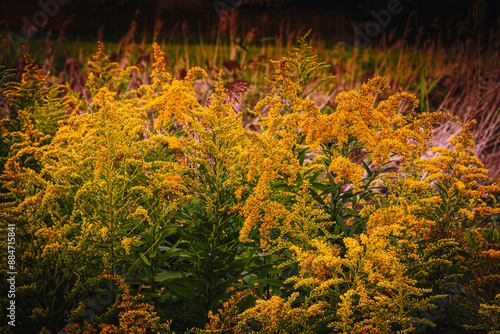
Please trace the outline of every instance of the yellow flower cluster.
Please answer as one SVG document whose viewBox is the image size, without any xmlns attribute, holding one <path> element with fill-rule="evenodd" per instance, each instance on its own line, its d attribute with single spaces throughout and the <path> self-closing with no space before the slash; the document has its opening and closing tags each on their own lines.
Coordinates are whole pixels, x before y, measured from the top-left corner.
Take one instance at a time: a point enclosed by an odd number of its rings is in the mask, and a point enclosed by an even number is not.
<svg viewBox="0 0 500 334">
<path fill-rule="evenodd" d="M 339 156 L 333 159 L 327 170 L 335 176 L 335 180 L 340 183 L 344 181 L 344 179 L 348 183 L 352 183 L 355 189 L 359 187 L 361 183 L 362 178 L 365 174 L 365 170 L 360 166 L 354 163 L 349 159 L 343 156 Z"/>
<path fill-rule="evenodd" d="M 107 276 L 104 278 L 114 280 L 118 288 L 122 289 L 121 293 L 117 298 L 116 302 L 112 305 L 108 311 L 109 314 L 117 313 L 118 317 L 118 326 L 114 324 L 102 323 L 98 324 L 99 331 L 93 326 L 85 322 L 83 326 L 76 324 L 67 325 L 61 333 L 84 333 L 88 334 L 99 333 L 113 334 L 124 333 L 151 333 L 174 334 L 170 329 L 170 322 L 160 324 L 160 318 L 152 305 L 144 301 L 144 297 L 140 294 L 132 295 L 130 287 L 125 284 L 122 278 L 115 276 Z"/>
<path fill-rule="evenodd" d="M 472 128 L 476 122 L 473 120 L 465 125 L 459 134 L 450 138 L 449 143 L 455 147 L 451 150 L 438 147 L 433 148 L 431 152 L 439 155 L 436 157 L 417 161 L 416 165 L 421 168 L 426 173 L 425 180 L 429 184 L 434 183 L 438 184 L 443 192 L 442 198 L 455 198 L 455 206 L 462 206 L 458 210 L 459 217 L 463 217 L 463 221 L 457 221 L 456 217 L 449 215 L 445 218 L 458 224 L 463 224 L 465 221 L 469 227 L 472 223 L 489 216 L 500 213 L 500 209 L 494 208 L 485 202 L 490 199 L 495 200 L 493 194 L 500 191 L 500 183 L 495 183 L 488 185 L 481 184 L 479 183 L 488 180 L 488 171 L 475 155 L 472 149 L 474 145 Z"/>
<path fill-rule="evenodd" d="M 413 108 L 418 107 L 418 101 L 413 94 L 405 93 L 397 93 L 391 96 L 386 101 L 382 101 L 374 108 L 375 98 L 372 94 L 379 94 L 389 87 L 385 78 L 377 77 L 368 81 L 359 91 L 355 90 L 340 93 L 336 99 L 338 106 L 335 112 L 327 115 L 317 112 L 313 114 L 309 113 L 301 124 L 302 129 L 307 135 L 307 142 L 316 146 L 322 143 L 337 143 L 340 149 L 344 148 L 350 138 L 356 138 L 372 156 L 374 161 L 380 165 L 387 161 L 392 152 L 404 158 L 409 158 L 421 150 L 425 150 L 432 138 L 432 125 L 439 121 L 450 117 L 443 113 L 423 114 L 419 117 L 405 116 L 399 112 L 399 102 L 404 99 L 409 99 L 414 103 Z M 382 84 L 382 88 L 376 88 Z"/>
<path fill-rule="evenodd" d="M 298 327 L 303 334 L 314 334 L 314 321 L 324 318 L 327 307 L 327 303 L 319 303 L 313 304 L 305 303 L 298 307 L 293 307 L 292 305 L 298 297 L 298 293 L 294 293 L 285 301 L 276 295 L 267 300 L 258 300 L 255 306 L 245 311 L 241 314 L 242 320 L 240 320 L 235 330 L 235 333 L 245 333 L 250 330 L 268 334 L 277 333 L 283 334 L 294 332 Z"/>
<path fill-rule="evenodd" d="M 124 250 L 126 255 L 130 254 L 130 249 L 131 251 L 132 246 L 136 245 L 139 243 L 140 239 L 138 236 L 133 236 L 135 237 L 126 237 L 122 240 L 121 244 Z"/>
<path fill-rule="evenodd" d="M 237 303 L 249 296 L 255 296 L 255 295 L 252 289 L 246 289 L 237 292 L 230 297 L 228 301 L 223 303 L 222 308 L 223 309 L 219 309 L 217 314 L 215 314 L 211 311 L 209 312 L 208 317 L 209 321 L 205 327 L 206 330 L 214 330 L 231 331 L 235 329 L 238 323 L 241 318 L 239 315 Z"/>
<path fill-rule="evenodd" d="M 22 129 L 12 134 L 11 155 L 5 165 L 2 184 L 10 202 L 0 203 L 2 221 L 16 220 L 29 245 L 23 246 L 22 263 L 34 262 L 22 272 L 28 282 L 41 269 L 53 266 L 54 277 L 70 287 L 60 300 L 88 293 L 78 276 L 98 272 L 114 272 L 115 266 L 135 261 L 132 268 L 145 267 L 149 287 L 162 298 L 168 296 L 155 288 L 159 267 L 162 271 L 172 252 L 180 255 L 180 271 L 190 259 L 188 277 L 198 280 L 203 291 L 220 291 L 205 298 L 206 305 L 222 305 L 218 312 L 210 311 L 205 332 L 315 333 L 320 332 L 362 333 L 403 333 L 434 326 L 429 314 L 442 303 L 459 304 L 436 292 L 466 284 L 470 294 L 481 296 L 481 307 L 477 312 L 486 322 L 499 320 L 497 288 L 500 232 L 482 221 L 500 212 L 494 195 L 500 191 L 500 183 L 487 184 L 487 170 L 474 154 L 473 121 L 449 141 L 452 148 L 432 148 L 433 159 L 419 158 L 430 147 L 434 123 L 453 118 L 442 112 L 415 114 L 401 112 L 401 100 L 410 99 L 415 109 L 419 102 L 412 93 L 396 93 L 377 103 L 376 97 L 390 87 L 383 76 L 369 80 L 359 89 L 338 94 L 336 110 L 324 114 L 308 96 L 311 86 L 323 81 L 312 80 L 325 64 L 317 63 L 302 40 L 300 49 L 277 62 L 271 91 L 254 108 L 258 132 L 243 128 L 243 116 L 232 107 L 233 95 L 218 73 L 214 92 L 204 105 L 194 95 L 195 78 L 208 75 L 200 67 L 192 67 L 182 81 L 167 74 L 165 55 L 155 43 L 152 83 L 133 91 L 115 93 L 135 68 L 121 69 L 106 56 L 102 42 L 88 69 L 88 98 L 69 96 L 56 107 L 60 111 L 74 103 L 75 111 L 56 128 L 34 106 L 18 111 Z M 129 333 L 170 332 L 168 324 L 160 325 L 160 317 L 141 295 L 134 295 L 121 279 L 106 277 L 115 280 L 122 292 L 106 314 L 116 315 L 115 323 L 68 325 L 63 332 L 106 333 Z M 47 79 L 31 61 L 20 85 L 9 94 L 30 96 L 30 81 L 38 83 Z M 165 240 L 176 233 L 173 219 L 188 225 L 180 241 L 168 250 Z M 262 258 L 281 262 L 271 271 L 257 264 Z M 231 269 L 215 280 L 210 276 L 219 265 Z M 46 291 L 50 282 L 35 283 L 26 289 Z M 32 313 L 45 321 L 49 310 L 36 307 Z M 271 288 L 262 294 L 262 286 L 268 282 L 288 291 Z M 58 301 L 38 294 L 46 305 L 55 305 Z M 73 304 L 74 314 L 84 310 L 84 304 Z M 56 87 L 46 94 L 58 95 L 62 88 Z M 252 289 L 237 291 L 240 286 L 253 284 Z M 253 307 L 241 306 L 253 299 L 257 299 Z M 465 272 L 474 278 L 464 283 Z M 222 263 L 229 257 L 235 263 Z"/>
</svg>

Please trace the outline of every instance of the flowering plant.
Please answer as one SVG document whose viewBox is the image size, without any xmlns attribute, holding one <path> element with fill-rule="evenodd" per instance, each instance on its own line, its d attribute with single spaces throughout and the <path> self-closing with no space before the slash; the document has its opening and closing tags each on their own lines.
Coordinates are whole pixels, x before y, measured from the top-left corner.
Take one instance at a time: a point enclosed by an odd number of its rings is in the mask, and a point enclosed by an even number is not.
<svg viewBox="0 0 500 334">
<path fill-rule="evenodd" d="M 493 217 L 500 212 L 495 200 L 500 184 L 487 182 L 487 171 L 474 155 L 473 120 L 463 126 L 462 132 L 450 139 L 450 148 L 431 148 L 432 158 L 423 158 L 431 146 L 434 124 L 457 121 L 444 112 L 422 113 L 401 109 L 401 100 L 411 100 L 414 110 L 419 102 L 412 93 L 396 93 L 377 103 L 376 97 L 389 88 L 386 78 L 377 77 L 367 81 L 360 89 L 341 93 L 336 99 L 337 109 L 328 114 L 309 99 L 310 93 L 329 78 L 317 79 L 327 65 L 317 62 L 305 37 L 299 41 L 299 47 L 277 62 L 270 92 L 255 107 L 253 129 L 243 126 L 243 117 L 232 105 L 247 86 L 240 81 L 224 85 L 220 74 L 216 80 L 213 94 L 204 103 L 196 98 L 195 81 L 206 72 L 194 66 L 181 81 L 166 73 L 164 53 L 154 44 L 155 61 L 150 83 L 135 87 L 130 78 L 135 68 L 120 69 L 105 53 L 102 43 L 89 67 L 86 93 L 82 96 L 51 82 L 30 59 L 22 82 L 7 85 L 6 96 L 12 123 L 2 138 L 9 138 L 2 173 L 1 229 L 16 223 L 17 245 L 18 295 L 24 306 L 18 315 L 18 325 L 30 332 L 121 332 L 126 331 L 168 333 L 172 329 L 191 332 L 260 333 L 363 333 L 473 331 L 481 333 L 498 329 L 499 231 Z M 104 281 L 114 281 L 107 298 L 99 303 L 94 300 Z"/>
</svg>

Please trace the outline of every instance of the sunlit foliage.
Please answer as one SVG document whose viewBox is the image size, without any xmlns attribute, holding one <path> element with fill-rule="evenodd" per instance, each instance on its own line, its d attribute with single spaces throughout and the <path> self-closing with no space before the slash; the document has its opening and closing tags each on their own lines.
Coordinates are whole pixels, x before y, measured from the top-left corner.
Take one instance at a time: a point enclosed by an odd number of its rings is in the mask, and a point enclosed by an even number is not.
<svg viewBox="0 0 500 334">
<path fill-rule="evenodd" d="M 445 112 L 415 113 L 419 100 L 411 93 L 396 93 L 379 102 L 376 96 L 389 89 L 386 78 L 374 77 L 359 89 L 338 94 L 336 111 L 324 114 L 308 95 L 331 77 L 322 79 L 326 64 L 318 63 L 304 36 L 299 42 L 299 47 L 277 62 L 270 92 L 253 108 L 254 128 L 243 126 L 242 115 L 232 105 L 246 86 L 240 82 L 224 84 L 220 74 L 207 101 L 196 100 L 194 83 L 207 75 L 200 67 L 192 67 L 181 80 L 165 72 L 165 54 L 154 44 L 154 67 L 149 85 L 133 86 L 133 67 L 122 69 L 108 58 L 101 43 L 89 67 L 85 94 L 75 94 L 70 88 L 56 85 L 25 55 L 27 65 L 21 82 L 7 84 L 4 93 L 10 111 L 2 137 L 8 139 L 2 173 L 1 229 L 4 235 L 8 224 L 16 224 L 16 256 L 18 312 L 16 322 L 22 333 L 170 333 L 174 330 L 203 333 L 362 333 L 457 332 L 486 333 L 498 330 L 500 233 L 494 217 L 500 213 L 496 200 L 500 184 L 487 182 L 487 171 L 473 153 L 472 120 L 449 142 L 452 148 L 430 148 L 436 124 L 457 121 Z M 403 99 L 412 101 L 413 110 L 401 109 Z M 7 258 L 4 241 L 0 254 Z M 96 298 L 104 291 L 107 298 Z M 2 305 L 9 300 L 1 295 Z"/>
</svg>

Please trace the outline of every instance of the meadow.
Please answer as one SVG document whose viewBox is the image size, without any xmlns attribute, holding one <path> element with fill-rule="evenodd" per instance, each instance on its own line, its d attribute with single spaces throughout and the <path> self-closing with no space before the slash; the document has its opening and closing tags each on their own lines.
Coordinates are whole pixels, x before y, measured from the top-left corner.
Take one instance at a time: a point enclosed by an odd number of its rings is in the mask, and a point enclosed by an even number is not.
<svg viewBox="0 0 500 334">
<path fill-rule="evenodd" d="M 498 180 L 500 173 L 498 161 L 500 157 L 500 145 L 498 138 L 500 134 L 498 90 L 500 86 L 500 44 L 497 31 L 484 32 L 482 36 L 470 36 L 457 25 L 454 32 L 445 31 L 444 27 L 430 34 L 410 20 L 403 31 L 390 30 L 382 33 L 382 37 L 367 48 L 357 48 L 346 42 L 322 39 L 312 35 L 310 42 L 319 61 L 327 63 L 330 67 L 322 75 L 334 75 L 335 79 L 320 87 L 308 97 L 317 102 L 320 108 L 330 112 L 336 108 L 335 98 L 340 92 L 359 88 L 368 79 L 380 75 L 387 78 L 391 89 L 390 93 L 406 91 L 413 93 L 419 98 L 418 112 L 444 110 L 459 117 L 463 123 L 475 118 L 478 122 L 475 131 L 475 153 L 488 168 L 490 180 Z M 295 46 L 298 39 L 307 31 L 302 27 L 294 30 L 289 28 L 285 29 L 277 36 L 263 37 L 257 29 L 251 29 L 245 36 L 238 35 L 238 17 L 236 13 L 230 13 L 211 34 L 193 34 L 186 25 L 177 23 L 162 34 L 157 30 L 153 34 L 141 32 L 133 21 L 126 36 L 114 34 L 98 35 L 98 40 L 106 41 L 106 50 L 111 60 L 119 63 L 120 68 L 135 66 L 139 69 L 134 75 L 132 86 L 137 87 L 143 83 L 148 84 L 153 62 L 152 43 L 157 42 L 166 54 L 166 70 L 177 78 L 182 78 L 192 66 L 200 66 L 208 72 L 208 77 L 198 83 L 200 90 L 197 96 L 203 102 L 212 93 L 215 80 L 219 70 L 223 70 L 223 77 L 225 81 L 245 80 L 250 84 L 239 101 L 246 122 L 252 122 L 245 110 L 250 109 L 269 92 L 271 86 L 266 79 L 271 79 L 274 66 L 270 60 L 278 60 Z M 52 74 L 60 84 L 68 83 L 75 92 L 83 93 L 87 74 L 87 63 L 98 49 L 94 35 L 69 35 L 63 30 L 56 35 L 49 32 L 30 42 L 30 54 L 40 67 Z M 21 68 L 10 52 L 9 42 L 4 31 L 0 56 L 1 62 L 18 68 L 17 78 L 19 79 Z M 447 145 L 447 139 L 459 132 L 458 127 L 435 129 L 435 142 L 437 146 Z"/>
<path fill-rule="evenodd" d="M 2 333 L 369 333 L 498 333 L 500 329 L 500 233 L 499 222 L 500 161 L 500 49 L 493 33 L 487 46 L 478 45 L 473 38 L 443 41 L 441 36 L 421 38 L 417 31 L 412 41 L 388 35 L 366 49 L 353 48 L 346 43 L 323 40 L 300 30 L 260 40 L 252 32 L 238 37 L 228 22 L 211 35 L 193 35 L 180 28 L 181 34 L 139 36 L 132 28 L 126 36 L 103 42 L 73 40 L 63 34 L 34 40 L 17 55 L 2 53 L 2 104 L 0 180 L 2 244 L 0 254 L 6 265 L 1 270 Z"/>
</svg>

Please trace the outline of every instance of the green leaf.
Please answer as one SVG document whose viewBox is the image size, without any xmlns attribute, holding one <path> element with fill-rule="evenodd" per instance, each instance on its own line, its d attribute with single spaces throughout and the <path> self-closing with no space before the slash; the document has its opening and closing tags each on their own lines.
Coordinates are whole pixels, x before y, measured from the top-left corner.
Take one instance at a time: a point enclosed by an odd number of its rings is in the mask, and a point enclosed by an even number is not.
<svg viewBox="0 0 500 334">
<path fill-rule="evenodd" d="M 145 264 L 148 266 L 151 266 L 151 263 L 150 262 L 145 255 L 146 254 L 141 254 L 140 258 L 143 262 Z"/>
<path fill-rule="evenodd" d="M 365 162 L 364 160 L 361 160 L 363 166 L 368 175 L 369 179 L 372 175 L 372 172 L 369 167 Z"/>
<path fill-rule="evenodd" d="M 439 77 L 429 85 L 428 90 L 427 92 L 430 93 L 436 85 L 442 78 L 442 76 Z"/>
<path fill-rule="evenodd" d="M 251 284 L 258 283 L 262 283 L 267 284 L 271 286 L 280 287 L 287 287 L 287 285 L 283 283 L 283 281 L 278 279 L 270 278 L 251 278 L 249 283 Z"/>
<path fill-rule="evenodd" d="M 180 272 L 178 271 L 168 271 L 164 270 L 166 271 L 160 271 L 156 276 L 155 281 L 158 282 L 163 282 L 169 280 L 182 278 L 182 276 Z"/>
</svg>

